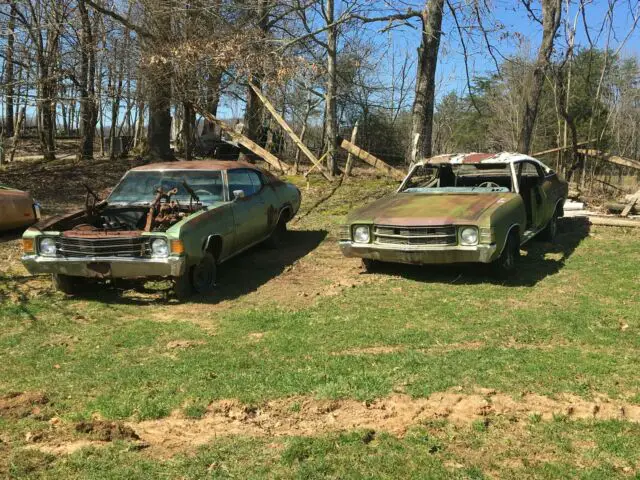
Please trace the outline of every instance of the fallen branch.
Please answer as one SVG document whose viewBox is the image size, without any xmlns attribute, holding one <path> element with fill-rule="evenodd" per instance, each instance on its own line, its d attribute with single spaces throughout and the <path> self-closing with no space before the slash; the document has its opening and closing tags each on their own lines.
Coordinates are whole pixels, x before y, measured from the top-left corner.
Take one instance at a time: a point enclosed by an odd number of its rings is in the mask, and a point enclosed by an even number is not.
<svg viewBox="0 0 640 480">
<path fill-rule="evenodd" d="M 322 164 L 295 133 L 262 92 L 260 89 L 250 82 L 249 85 L 262 102 L 273 117 L 299 148 L 322 174 L 327 180 L 331 181 L 332 179 L 329 173 L 323 168 Z"/>
<path fill-rule="evenodd" d="M 291 170 L 291 166 L 286 163 L 247 137 L 237 132 L 224 122 L 216 118 L 210 113 L 196 105 L 194 105 L 194 110 L 207 119 L 208 121 L 217 125 L 235 141 L 248 149 L 274 167 L 287 174 Z"/>
</svg>

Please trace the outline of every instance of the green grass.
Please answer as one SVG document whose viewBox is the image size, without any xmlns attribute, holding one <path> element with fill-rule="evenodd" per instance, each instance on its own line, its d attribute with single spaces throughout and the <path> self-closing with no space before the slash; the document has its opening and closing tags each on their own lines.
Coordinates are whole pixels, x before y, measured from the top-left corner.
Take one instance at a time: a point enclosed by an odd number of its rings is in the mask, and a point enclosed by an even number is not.
<svg viewBox="0 0 640 480">
<path fill-rule="evenodd" d="M 1 441 L 11 446 L 0 458 L 0 469 L 15 477 L 70 478 L 415 478 L 560 477 L 605 478 L 638 474 L 640 466 L 640 427 L 634 423 L 607 421 L 579 422 L 560 417 L 548 422 L 535 415 L 513 426 L 507 420 L 456 425 L 444 421 L 413 428 L 403 439 L 381 432 L 357 431 L 311 437 L 222 438 L 191 453 L 161 461 L 122 442 L 65 456 L 54 456 L 24 449 L 26 432 L 50 430 L 47 419 L 59 416 L 65 426 L 96 415 L 109 420 L 138 420 L 162 418 L 179 408 L 186 417 L 201 418 L 212 400 L 232 398 L 252 405 L 292 396 L 370 401 L 400 390 L 418 398 L 459 386 L 463 393 L 480 386 L 516 396 L 526 392 L 552 396 L 569 393 L 590 399 L 598 394 L 637 403 L 640 389 L 640 296 L 639 285 L 640 233 L 600 228 L 589 233 L 570 231 L 568 222 L 556 248 L 534 242 L 522 262 L 519 279 L 501 283 L 470 269 L 392 268 L 373 281 L 292 309 L 265 302 L 263 306 L 246 308 L 240 296 L 227 310 L 213 310 L 200 303 L 188 308 L 157 302 L 141 304 L 105 298 L 68 300 L 45 289 L 39 296 L 20 294 L 0 302 L 0 392 L 44 391 L 50 401 L 39 416 L 0 419 Z M 390 185 L 380 180 L 348 184 L 298 223 L 297 228 L 334 228 L 342 215 L 363 198 L 373 198 Z M 192 340 L 187 348 L 168 348 L 174 340 Z M 292 400 L 290 414 L 299 414 L 302 405 Z M 367 353 L 370 347 L 387 347 L 383 352 Z"/>
</svg>

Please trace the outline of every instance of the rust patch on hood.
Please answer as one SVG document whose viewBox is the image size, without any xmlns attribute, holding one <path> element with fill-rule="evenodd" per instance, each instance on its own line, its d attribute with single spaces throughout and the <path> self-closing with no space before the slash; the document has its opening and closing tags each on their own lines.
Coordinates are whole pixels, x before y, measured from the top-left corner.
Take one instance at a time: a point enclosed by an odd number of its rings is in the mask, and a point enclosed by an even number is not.
<svg viewBox="0 0 640 480">
<path fill-rule="evenodd" d="M 349 218 L 350 223 L 359 222 L 371 222 L 377 224 L 407 226 L 424 226 L 477 223 L 482 215 L 493 207 L 503 204 L 516 194 L 510 193 L 456 194 L 422 194 L 402 193 L 386 197 L 371 204 L 353 213 Z"/>
</svg>

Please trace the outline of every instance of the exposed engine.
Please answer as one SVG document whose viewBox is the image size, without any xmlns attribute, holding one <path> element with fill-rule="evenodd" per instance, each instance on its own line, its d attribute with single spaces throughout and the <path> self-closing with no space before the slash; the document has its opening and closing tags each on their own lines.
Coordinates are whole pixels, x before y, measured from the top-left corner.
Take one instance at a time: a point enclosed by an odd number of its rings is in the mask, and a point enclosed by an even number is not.
<svg viewBox="0 0 640 480">
<path fill-rule="evenodd" d="M 94 236 L 102 233 L 129 232 L 163 232 L 186 217 L 203 208 L 197 196 L 189 186 L 184 186 L 191 195 L 191 199 L 188 205 L 183 205 L 173 198 L 177 192 L 177 188 L 164 192 L 160 187 L 155 191 L 156 195 L 151 205 L 111 206 L 105 201 L 101 201 L 95 193 L 88 187 L 84 211 L 79 212 L 47 223 L 46 228 L 64 231 L 71 231 L 84 236 Z"/>
</svg>

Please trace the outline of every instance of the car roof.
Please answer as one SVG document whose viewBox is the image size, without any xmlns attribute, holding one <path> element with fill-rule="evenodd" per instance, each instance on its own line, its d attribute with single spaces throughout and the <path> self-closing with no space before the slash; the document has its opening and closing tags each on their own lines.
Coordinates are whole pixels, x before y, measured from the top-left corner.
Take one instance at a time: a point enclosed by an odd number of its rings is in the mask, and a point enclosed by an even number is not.
<svg viewBox="0 0 640 480">
<path fill-rule="evenodd" d="M 484 153 L 472 152 L 470 153 L 464 153 L 444 154 L 438 155 L 422 160 L 418 164 L 466 164 L 489 163 L 507 164 L 525 160 L 533 161 L 537 163 L 542 163 L 530 156 L 524 154 L 511 152 L 489 153 Z"/>
<path fill-rule="evenodd" d="M 197 160 L 195 161 L 178 161 L 157 163 L 153 163 L 133 168 L 132 171 L 150 171 L 173 170 L 226 170 L 242 168 L 248 168 L 259 171 L 265 171 L 257 166 L 246 162 L 222 160 Z"/>
</svg>

